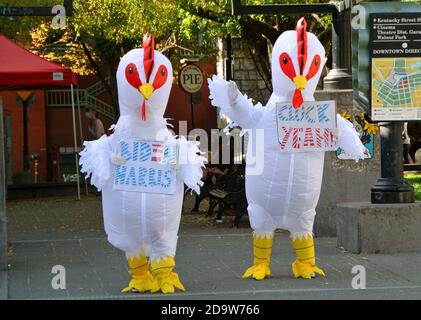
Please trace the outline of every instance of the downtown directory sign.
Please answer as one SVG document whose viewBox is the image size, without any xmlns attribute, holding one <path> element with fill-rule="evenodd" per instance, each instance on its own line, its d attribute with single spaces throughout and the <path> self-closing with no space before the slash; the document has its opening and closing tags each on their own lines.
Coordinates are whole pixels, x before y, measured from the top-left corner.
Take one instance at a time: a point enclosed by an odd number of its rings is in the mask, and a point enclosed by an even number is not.
<svg viewBox="0 0 421 320">
<path fill-rule="evenodd" d="M 374 13 L 370 15 L 370 42 L 371 64 L 371 105 L 373 121 L 402 121 L 421 120 L 421 13 L 416 12 L 412 13 Z"/>
</svg>

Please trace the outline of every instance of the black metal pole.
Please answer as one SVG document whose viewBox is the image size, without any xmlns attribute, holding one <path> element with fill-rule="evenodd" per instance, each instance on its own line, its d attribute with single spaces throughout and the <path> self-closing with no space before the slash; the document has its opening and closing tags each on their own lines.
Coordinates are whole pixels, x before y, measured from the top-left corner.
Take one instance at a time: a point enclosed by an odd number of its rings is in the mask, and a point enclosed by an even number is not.
<svg viewBox="0 0 421 320">
<path fill-rule="evenodd" d="M 371 199 L 372 203 L 411 203 L 415 201 L 414 196 L 414 189 L 403 177 L 403 154 L 402 135 L 403 127 L 402 123 L 396 122 L 384 122 L 379 124 L 380 128 L 381 148 L 381 176 L 371 190 Z"/>
<path fill-rule="evenodd" d="M 31 99 L 26 99 L 28 100 L 22 101 L 23 113 L 23 153 L 24 171 L 26 171 L 30 170 L 30 160 L 29 153 L 28 138 L 29 140 L 28 133 L 28 124 L 29 126 L 28 119 L 28 112 L 29 100 Z"/>
<path fill-rule="evenodd" d="M 10 17 L 15 16 L 54 16 L 57 14 L 52 12 L 53 7 L 45 6 L 0 6 L 0 16 L 6 16 Z M 73 16 L 73 0 L 64 0 L 63 5 L 66 11 L 66 16 Z"/>
<path fill-rule="evenodd" d="M 232 80 L 232 39 L 230 35 L 228 35 L 226 39 L 226 47 L 227 55 L 225 69 L 226 69 L 225 72 L 226 72 L 225 77 L 227 81 Z"/>
<path fill-rule="evenodd" d="M 193 93 L 190 94 L 191 104 L 191 109 L 192 125 L 192 130 L 195 129 L 194 111 L 194 104 L 193 97 Z"/>
<path fill-rule="evenodd" d="M 232 8 L 232 14 L 235 15 L 265 14 L 273 15 L 276 14 L 301 14 L 324 13 L 331 13 L 337 10 L 334 4 L 327 3 L 319 4 L 274 4 L 252 5 L 247 5 L 241 4 L 241 0 L 231 0 Z"/>
<path fill-rule="evenodd" d="M 64 4 L 63 4 L 66 10 L 66 16 L 72 16 L 73 14 L 73 0 L 64 0 Z"/>
<path fill-rule="evenodd" d="M 346 60 L 344 56 L 350 52 L 350 47 L 346 45 L 346 41 L 350 41 L 350 37 L 349 35 L 350 31 L 347 27 L 350 23 L 350 21 L 346 21 L 346 16 L 344 11 L 339 11 L 339 10 L 332 13 L 333 22 L 332 25 L 332 68 L 327 76 L 323 79 L 324 89 L 327 90 L 348 89 L 352 89 L 352 77 L 345 63 Z"/>
</svg>

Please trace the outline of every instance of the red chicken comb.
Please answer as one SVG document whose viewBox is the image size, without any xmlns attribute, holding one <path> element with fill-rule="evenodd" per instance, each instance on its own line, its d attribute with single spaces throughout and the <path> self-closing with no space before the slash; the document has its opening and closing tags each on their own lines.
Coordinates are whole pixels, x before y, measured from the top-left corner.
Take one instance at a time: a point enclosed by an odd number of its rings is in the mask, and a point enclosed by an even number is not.
<svg viewBox="0 0 421 320">
<path fill-rule="evenodd" d="M 300 75 L 303 75 L 304 69 L 306 64 L 307 56 L 307 23 L 304 17 L 302 17 L 297 23 L 296 27 L 297 37 L 298 60 L 298 62 L 300 71 Z"/>
<path fill-rule="evenodd" d="M 154 67 L 154 51 L 155 43 L 153 35 L 147 32 L 143 38 L 142 45 L 143 50 L 144 48 L 144 57 L 143 62 L 146 80 L 146 83 L 149 83 L 152 71 Z M 146 121 L 146 99 L 144 99 L 142 106 L 141 113 L 142 111 L 142 120 Z"/>
<path fill-rule="evenodd" d="M 147 33 L 143 38 L 142 45 L 143 50 L 144 48 L 144 67 L 146 79 L 147 84 L 148 83 L 154 66 L 154 51 L 155 43 L 154 38 L 151 33 Z"/>
<path fill-rule="evenodd" d="M 297 23 L 296 27 L 297 37 L 297 47 L 298 55 L 299 75 L 303 75 L 306 63 L 307 57 L 307 22 L 303 16 Z M 304 101 L 301 91 L 297 89 L 294 93 L 293 100 L 293 107 L 296 109 L 301 107 Z"/>
</svg>

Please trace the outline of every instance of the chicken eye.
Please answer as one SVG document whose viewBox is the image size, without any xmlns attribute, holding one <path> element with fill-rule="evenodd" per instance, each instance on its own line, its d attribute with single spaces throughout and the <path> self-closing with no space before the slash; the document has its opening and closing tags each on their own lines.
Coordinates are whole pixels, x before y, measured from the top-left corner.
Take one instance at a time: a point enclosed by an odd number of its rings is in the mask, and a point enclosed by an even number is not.
<svg viewBox="0 0 421 320">
<path fill-rule="evenodd" d="M 294 68 L 293 61 L 289 55 L 288 53 L 284 52 L 280 55 L 279 59 L 279 63 L 282 71 L 286 76 L 292 80 L 296 75 L 295 69 Z"/>
<path fill-rule="evenodd" d="M 134 88 L 138 89 L 141 85 L 142 84 L 136 67 L 133 63 L 126 65 L 125 73 L 126 79 Z"/>
<path fill-rule="evenodd" d="M 158 89 L 164 85 L 167 80 L 168 76 L 168 71 L 165 65 L 161 65 L 158 70 L 155 78 L 153 84 L 153 86 L 155 90 Z"/>
<path fill-rule="evenodd" d="M 307 80 L 311 79 L 312 78 L 316 75 L 320 68 L 321 64 L 321 59 L 319 55 L 315 55 L 310 66 L 310 68 L 306 76 Z"/>
</svg>

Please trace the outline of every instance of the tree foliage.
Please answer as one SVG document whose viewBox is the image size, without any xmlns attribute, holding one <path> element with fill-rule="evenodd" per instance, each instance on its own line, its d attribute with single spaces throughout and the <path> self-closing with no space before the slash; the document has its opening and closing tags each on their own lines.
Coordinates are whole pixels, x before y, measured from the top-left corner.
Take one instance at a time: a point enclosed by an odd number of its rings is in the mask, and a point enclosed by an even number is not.
<svg viewBox="0 0 421 320">
<path fill-rule="evenodd" d="M 132 48 L 140 46 L 143 35 L 147 32 L 152 32 L 156 39 L 158 50 L 163 50 L 175 63 L 176 70 L 180 55 L 189 50 L 199 53 L 216 54 L 216 40 L 229 35 L 246 39 L 250 51 L 260 71 L 270 77 L 270 67 L 269 58 L 271 46 L 283 31 L 294 28 L 297 17 L 280 15 L 231 16 L 231 0 L 74 0 L 74 15 L 68 18 L 65 30 L 56 30 L 51 27 L 51 18 L 0 18 L 0 31 L 28 47 L 34 52 L 50 60 L 66 64 L 79 74 L 97 73 L 112 96 L 117 110 L 117 95 L 115 79 L 115 72 L 121 56 Z M 315 15 L 307 16 L 310 31 L 317 33 L 328 46 L 330 39 L 330 17 Z M 9 5 L 54 5 L 55 0 L 7 0 Z M 270 0 L 242 0 L 246 4 L 303 3 L 297 0 L 280 1 Z M 306 3 L 328 2 L 328 0 L 307 0 Z M 105 80 L 108 76 L 111 80 L 110 84 Z"/>
</svg>

